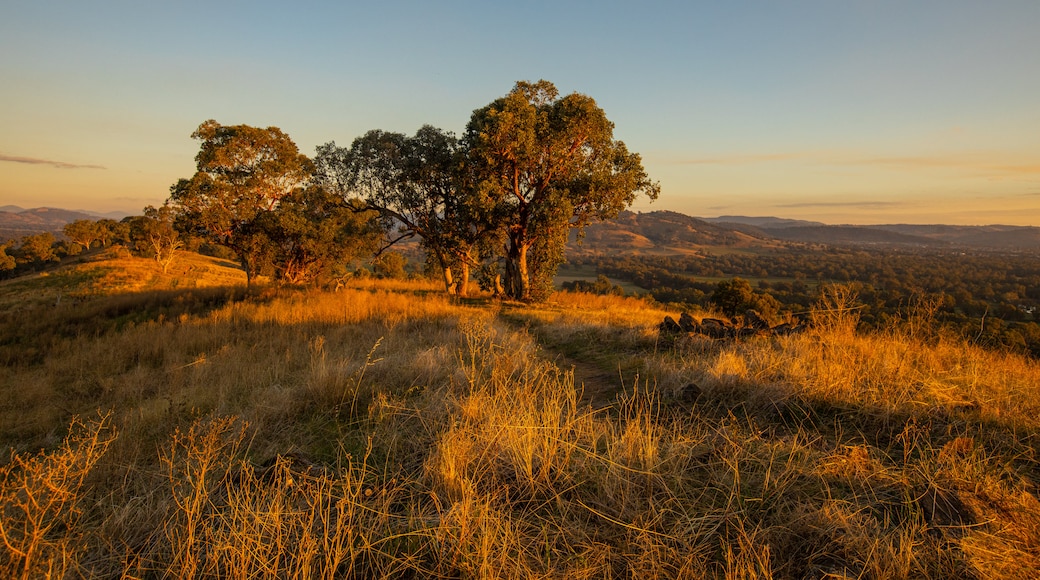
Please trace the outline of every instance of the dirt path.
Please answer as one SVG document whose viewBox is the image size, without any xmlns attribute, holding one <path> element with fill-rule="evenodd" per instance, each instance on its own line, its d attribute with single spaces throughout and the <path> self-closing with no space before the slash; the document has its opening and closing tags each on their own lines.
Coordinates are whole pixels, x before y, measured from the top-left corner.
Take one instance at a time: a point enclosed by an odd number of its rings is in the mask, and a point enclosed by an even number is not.
<svg viewBox="0 0 1040 580">
<path fill-rule="evenodd" d="M 623 391 L 624 380 L 618 370 L 609 371 L 593 362 L 566 354 L 540 338 L 537 331 L 527 328 L 529 334 L 539 347 L 541 358 L 554 364 L 563 371 L 574 371 L 574 385 L 582 394 L 581 400 L 589 403 L 595 408 L 603 408 L 611 406 L 616 402 L 617 394 Z M 514 316 L 499 316 L 499 319 L 512 328 L 517 330 L 526 329 L 525 325 Z"/>
<path fill-rule="evenodd" d="M 582 391 L 582 401 L 588 402 L 595 408 L 608 407 L 616 401 L 617 394 L 623 390 L 622 377 L 616 372 L 612 374 L 606 372 L 595 364 L 564 355 L 549 349 L 539 343 L 542 348 L 546 358 L 565 371 L 573 371 L 575 387 Z"/>
</svg>

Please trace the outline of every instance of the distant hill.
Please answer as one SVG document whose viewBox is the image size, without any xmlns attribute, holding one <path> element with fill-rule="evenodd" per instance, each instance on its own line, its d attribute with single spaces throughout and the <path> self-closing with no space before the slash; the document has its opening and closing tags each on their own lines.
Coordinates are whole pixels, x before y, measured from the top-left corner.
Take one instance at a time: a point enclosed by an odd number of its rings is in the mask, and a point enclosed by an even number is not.
<svg viewBox="0 0 1040 580">
<path fill-rule="evenodd" d="M 792 227 L 823 226 L 827 225 L 821 222 L 773 217 L 769 216 L 763 217 L 735 216 L 721 216 L 713 218 L 700 218 L 705 221 L 720 224 L 740 224 L 754 226 L 760 228 L 771 228 L 771 229 Z"/>
<path fill-rule="evenodd" d="M 903 224 L 868 226 L 876 229 L 919 237 L 954 245 L 981 248 L 1012 250 L 1040 250 L 1040 228 L 1027 226 L 990 225 L 984 226 L 921 225 Z"/>
<path fill-rule="evenodd" d="M 903 233 L 864 226 L 841 226 L 820 225 L 816 226 L 789 226 L 762 228 L 762 231 L 777 239 L 788 241 L 810 243 L 844 245 L 893 245 L 926 246 L 949 245 L 949 243 L 939 239 L 929 238 L 908 233 Z"/>
<path fill-rule="evenodd" d="M 78 220 L 95 220 L 104 218 L 120 220 L 130 214 L 123 212 L 116 212 L 100 213 L 81 210 L 69 210 L 45 207 L 29 209 L 25 209 L 12 205 L 0 207 L 0 239 L 13 239 L 32 234 L 47 232 L 57 233 L 61 231 L 65 224 Z"/>
<path fill-rule="evenodd" d="M 743 247 L 776 245 L 769 237 L 758 233 L 741 231 L 726 224 L 713 224 L 701 219 L 670 211 L 658 211 L 643 213 L 624 211 L 614 220 L 592 224 L 586 230 L 586 235 L 580 246 L 571 243 L 569 251 L 577 253 L 612 252 L 635 253 L 686 253 L 707 247 Z"/>
<path fill-rule="evenodd" d="M 791 243 L 945 249 L 956 248 L 1010 251 L 1040 251 L 1040 228 L 1002 225 L 972 226 L 892 224 L 886 225 L 830 225 L 810 221 L 771 217 L 723 216 L 712 218 L 698 218 L 671 211 L 656 211 L 644 213 L 622 212 L 617 219 L 588 226 L 585 242 L 580 247 L 572 243 L 570 253 L 620 252 L 629 254 L 652 253 L 686 253 L 709 247 L 732 247 L 736 248 L 773 247 Z"/>
</svg>

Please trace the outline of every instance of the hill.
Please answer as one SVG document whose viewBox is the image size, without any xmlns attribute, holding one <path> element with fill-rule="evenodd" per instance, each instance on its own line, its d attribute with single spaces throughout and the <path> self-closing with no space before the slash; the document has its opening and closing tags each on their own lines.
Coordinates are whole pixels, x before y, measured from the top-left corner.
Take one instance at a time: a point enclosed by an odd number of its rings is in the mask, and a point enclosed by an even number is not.
<svg viewBox="0 0 1040 580">
<path fill-rule="evenodd" d="M 853 245 L 915 247 L 938 249 L 957 248 L 1010 251 L 1040 251 L 1040 228 L 1002 225 L 971 226 L 889 224 L 860 226 L 823 224 L 819 222 L 773 217 L 723 216 L 712 218 L 698 218 L 671 211 L 635 212 L 623 211 L 616 220 L 591 224 L 581 242 L 572 232 L 568 250 L 570 256 L 605 252 L 627 254 L 687 254 L 711 248 L 748 249 L 773 248 L 787 244 Z M 9 205 L 0 207 L 0 239 L 16 239 L 29 234 L 44 232 L 59 233 L 65 224 L 80 219 L 122 219 L 126 215 L 119 212 L 104 213 L 46 208 L 25 209 Z"/>
<path fill-rule="evenodd" d="M 804 227 L 825 226 L 826 224 L 819 222 L 768 216 L 759 217 L 739 216 L 721 216 L 713 218 L 701 218 L 705 221 L 721 224 L 732 225 L 747 225 L 762 228 L 778 229 L 788 227 Z"/>
<path fill-rule="evenodd" d="M 945 240 L 889 230 L 879 227 L 849 226 L 799 226 L 790 225 L 782 227 L 774 227 L 762 228 L 762 232 L 774 238 L 787 241 L 807 243 L 835 245 L 877 245 L 931 247 L 951 245 Z"/>
<path fill-rule="evenodd" d="M 724 225 L 715 224 L 676 212 L 662 211 L 639 213 L 624 211 L 614 220 L 595 223 L 587 227 L 585 237 L 578 246 L 573 235 L 568 251 L 573 254 L 605 252 L 625 254 L 653 253 L 664 254 L 674 253 L 683 254 L 711 247 L 731 247 L 735 248 L 768 247 L 776 244 L 766 236 L 753 231 L 747 232 Z"/>
<path fill-rule="evenodd" d="M 657 332 L 665 311 L 639 299 L 558 293 L 547 304 L 517 304 L 481 297 L 454 301 L 427 282 L 360 279 L 336 292 L 270 286 L 246 295 L 240 286 L 195 287 L 193 269 L 165 278 L 150 261 L 105 254 L 38 276 L 0 284 L 0 440 L 9 453 L 0 470 L 1 573 L 5 576 L 263 577 L 756 578 L 1026 578 L 1040 566 L 1040 368 L 1034 361 L 929 333 L 918 319 L 879 333 L 856 333 L 856 307 L 832 293 L 813 313 L 814 327 L 801 334 L 726 341 Z M 674 218 L 680 238 L 690 231 Z"/>
<path fill-rule="evenodd" d="M 1034 251 L 1040 248 L 1040 228 L 1035 227 L 998 225 L 982 226 L 920 225 L 897 225 L 869 226 L 875 229 L 932 240 L 955 246 L 989 249 L 1018 250 Z"/>
<path fill-rule="evenodd" d="M 1040 227 L 995 225 L 977 226 L 886 224 L 857 226 L 847 225 L 830 225 L 817 222 L 770 217 L 722 216 L 715 218 L 703 218 L 707 221 L 722 227 L 741 230 L 753 235 L 792 242 L 837 245 L 882 245 L 939 248 L 949 248 L 953 247 L 992 250 L 1019 251 L 1040 251 Z"/>
<path fill-rule="evenodd" d="M 81 219 L 96 220 L 96 216 L 80 212 L 51 208 L 36 208 L 31 210 L 11 211 L 0 211 L 0 239 L 16 239 L 26 235 L 46 232 L 59 233 L 67 223 Z"/>
<path fill-rule="evenodd" d="M 99 213 L 75 210 L 69 210 L 45 207 L 29 209 L 23 209 L 17 206 L 8 205 L 0 208 L 0 239 L 16 239 L 26 235 L 46 232 L 59 233 L 65 225 L 77 220 L 96 220 L 101 218 L 120 219 L 128 214 L 121 212 Z"/>
</svg>

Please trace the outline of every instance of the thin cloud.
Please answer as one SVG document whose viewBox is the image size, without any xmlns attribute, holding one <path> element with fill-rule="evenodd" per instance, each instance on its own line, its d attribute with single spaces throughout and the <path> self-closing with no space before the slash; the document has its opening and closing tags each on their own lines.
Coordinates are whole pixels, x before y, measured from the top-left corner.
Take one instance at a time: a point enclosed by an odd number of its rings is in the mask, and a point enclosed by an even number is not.
<svg viewBox="0 0 1040 580">
<path fill-rule="evenodd" d="M 102 165 L 87 164 L 77 164 L 60 161 L 35 158 L 15 156 L 0 154 L 0 161 L 33 165 L 46 165 L 60 169 L 108 169 Z"/>
</svg>

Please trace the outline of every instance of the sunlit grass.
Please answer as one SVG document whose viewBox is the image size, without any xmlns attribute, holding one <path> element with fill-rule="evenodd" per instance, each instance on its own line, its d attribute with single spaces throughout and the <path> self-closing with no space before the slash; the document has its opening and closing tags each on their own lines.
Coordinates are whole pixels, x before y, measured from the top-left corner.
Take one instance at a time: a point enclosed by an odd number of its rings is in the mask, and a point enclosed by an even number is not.
<svg viewBox="0 0 1040 580">
<path fill-rule="evenodd" d="M 334 291 L 266 287 L 251 294 L 230 287 L 94 290 L 83 280 L 78 301 L 5 313 L 0 372 L 0 440 L 9 451 L 2 471 L 0 572 L 6 577 L 109 577 L 850 578 L 1026 578 L 1040 566 L 1040 505 L 1036 498 L 1040 373 L 1037 362 L 944 338 L 905 332 L 858 335 L 844 319 L 824 317 L 806 334 L 726 342 L 697 337 L 661 338 L 656 326 L 668 312 L 640 299 L 558 293 L 544 306 L 448 299 L 433 282 L 360 280 Z M 566 361 L 622 369 L 610 404 L 586 404 Z"/>
</svg>

